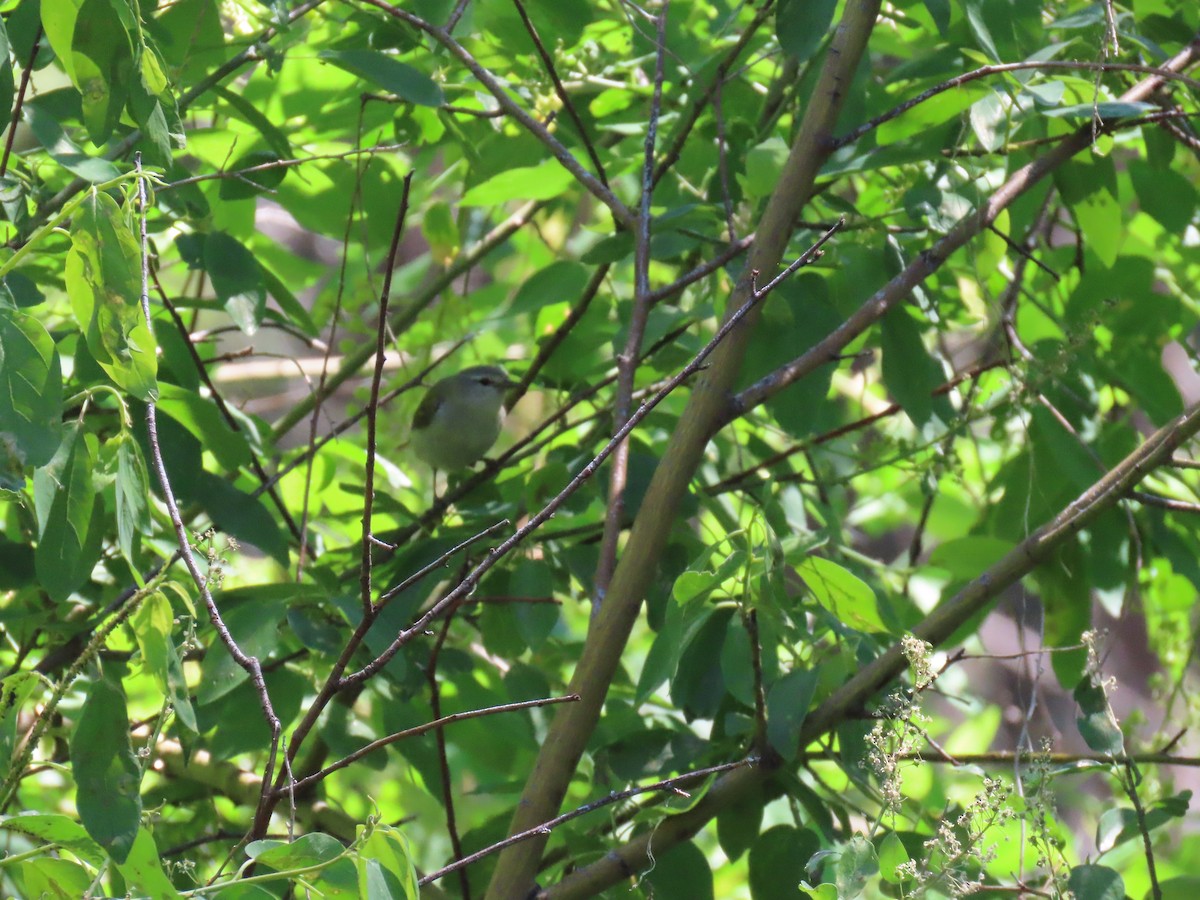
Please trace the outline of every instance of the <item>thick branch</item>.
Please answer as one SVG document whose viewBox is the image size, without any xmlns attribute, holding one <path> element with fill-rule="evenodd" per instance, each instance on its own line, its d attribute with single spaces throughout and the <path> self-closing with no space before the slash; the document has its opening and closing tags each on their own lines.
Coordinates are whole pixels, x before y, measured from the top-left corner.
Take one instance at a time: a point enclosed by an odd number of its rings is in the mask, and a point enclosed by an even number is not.
<svg viewBox="0 0 1200 900">
<path fill-rule="evenodd" d="M 1200 431 L 1200 404 L 1166 424 L 1050 521 L 933 612 L 912 631 L 915 636 L 938 646 L 995 598 L 1042 563 L 1065 540 L 1119 500 L 1155 468 L 1168 463 L 1174 451 Z M 650 845 L 659 857 L 670 847 L 693 836 L 723 809 L 767 780 L 775 770 L 766 759 L 759 767 L 735 771 L 717 780 L 701 802 L 679 816 L 671 816 L 597 862 L 573 872 L 556 885 L 538 896 L 557 899 L 590 897 L 650 864 Z M 867 703 L 873 695 L 908 666 L 898 643 L 855 675 L 807 716 L 800 730 L 800 747 L 809 746 Z"/>
<path fill-rule="evenodd" d="M 510 826 L 510 834 L 520 833 L 556 815 L 580 758 L 596 726 L 607 692 L 647 589 L 652 580 L 679 507 L 741 367 L 758 313 L 752 312 L 713 355 L 711 366 L 698 382 L 654 476 L 602 606 L 594 620 L 570 689 L 581 696 L 581 702 L 561 709 L 553 721 Z M 776 272 L 792 232 L 792 225 L 810 194 L 836 119 L 878 13 L 879 0 L 850 0 L 834 37 L 820 77 L 777 188 L 764 211 L 746 268 L 748 274 L 757 270 L 767 277 Z M 500 899 L 527 896 L 547 837 L 540 835 L 509 848 L 500 857 L 487 897 Z M 727 310 L 741 309 L 753 290 L 749 276 L 738 284 Z"/>
<path fill-rule="evenodd" d="M 826 339 L 797 360 L 748 389 L 721 410 L 720 386 L 728 387 L 745 347 L 746 328 L 717 355 L 709 379 L 693 396 L 650 487 L 601 615 L 595 622 L 571 686 L 584 700 L 556 716 L 514 819 L 514 831 L 531 826 L 561 798 L 595 724 L 610 679 L 660 555 L 677 506 L 708 438 L 720 427 L 826 361 L 936 269 L 948 255 L 990 223 L 1001 210 L 1052 169 L 1089 144 L 1091 129 L 1071 137 L 1045 157 L 1021 169 L 978 211 L 960 222 L 951 232 L 880 291 Z M 1063 539 L 1114 502 L 1200 428 L 1200 411 L 1194 409 L 1160 431 L 1062 513 L 922 623 L 914 633 L 935 644 L 942 641 L 1004 588 L 1029 572 Z M 842 88 L 854 71 L 879 5 L 849 2 L 778 188 L 757 233 L 771 236 L 781 224 L 767 217 L 787 205 L 794 218 L 812 185 L 794 180 L 820 162 L 828 144 L 821 129 L 830 127 L 825 115 L 836 110 Z M 719 780 L 702 801 L 685 814 L 669 818 L 606 858 L 575 872 L 543 896 L 562 897 L 591 896 L 646 864 L 651 840 L 657 854 L 694 834 L 723 808 L 770 775 L 770 765 L 733 773 Z M 902 670 L 905 661 L 897 646 L 860 672 L 809 716 L 802 729 L 801 747 L 832 728 Z M 535 839 L 506 851 L 493 878 L 489 897 L 521 896 L 528 890 L 544 841 Z M 1123 99 L 1140 100 L 1158 90 L 1165 78 L 1156 74 L 1126 93 Z M 1177 72 L 1191 63 L 1200 51 L 1198 41 L 1163 66 Z M 756 240 L 747 269 L 759 268 L 766 245 Z M 779 198 L 790 193 L 794 206 Z"/>
</svg>

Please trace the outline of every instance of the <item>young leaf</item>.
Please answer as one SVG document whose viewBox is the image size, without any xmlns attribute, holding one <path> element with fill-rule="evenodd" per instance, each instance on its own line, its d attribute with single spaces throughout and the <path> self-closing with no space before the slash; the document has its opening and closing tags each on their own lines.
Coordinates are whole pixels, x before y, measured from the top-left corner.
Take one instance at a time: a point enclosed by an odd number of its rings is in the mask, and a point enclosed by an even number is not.
<svg viewBox="0 0 1200 900">
<path fill-rule="evenodd" d="M 156 376 L 157 368 L 154 336 L 147 325 L 141 305 L 141 267 L 139 246 L 115 201 L 106 194 L 92 190 L 71 221 L 71 245 L 66 264 L 67 289 L 76 319 L 86 335 L 87 347 L 96 361 L 115 383 L 140 400 L 153 400 L 157 394 Z"/>
</svg>

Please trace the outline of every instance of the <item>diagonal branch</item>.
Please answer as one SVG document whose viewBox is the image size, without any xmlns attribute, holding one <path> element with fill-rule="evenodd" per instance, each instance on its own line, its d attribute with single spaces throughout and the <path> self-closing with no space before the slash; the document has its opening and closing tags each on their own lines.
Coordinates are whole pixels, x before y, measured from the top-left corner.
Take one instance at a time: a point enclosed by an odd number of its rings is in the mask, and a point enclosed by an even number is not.
<svg viewBox="0 0 1200 900">
<path fill-rule="evenodd" d="M 636 226 L 636 217 L 604 183 L 581 165 L 564 145 L 554 137 L 546 126 L 531 115 L 512 98 L 499 79 L 477 61 L 465 47 L 454 38 L 448 30 L 425 20 L 409 11 L 380 0 L 363 0 L 366 4 L 376 7 L 397 19 L 428 35 L 462 63 L 493 96 L 501 108 L 550 150 L 555 159 L 585 188 L 605 205 L 619 224 L 632 231 Z"/>
<path fill-rule="evenodd" d="M 582 701 L 558 712 L 547 735 L 509 830 L 513 835 L 555 815 L 602 710 L 607 691 L 666 544 L 666 534 L 711 436 L 743 411 L 768 396 L 775 382 L 801 377 L 788 371 L 776 374 L 771 384 L 754 386 L 733 404 L 727 397 L 740 369 L 754 321 L 753 317 L 719 349 L 705 378 L 698 384 L 654 476 L 600 614 L 594 620 L 571 686 Z M 832 147 L 831 133 L 881 6 L 872 0 L 848 0 L 780 180 L 767 205 L 746 268 L 770 273 L 778 264 L 793 224 L 812 191 L 817 171 Z M 803 358 L 804 374 L 824 362 L 908 293 L 1012 200 L 1068 156 L 1065 147 L 1053 151 L 1054 163 L 1037 162 L 1018 172 L 1019 180 L 1001 189 L 983 209 L 963 222 Z M 645 856 L 651 838 L 657 851 L 695 833 L 726 803 L 742 795 L 742 782 L 757 784 L 760 776 L 742 771 L 723 777 L 690 813 L 664 821 L 623 850 L 569 877 L 573 889 L 584 881 L 583 871 L 605 873 L 589 881 L 590 891 L 552 891 L 553 896 L 585 896 L 626 876 Z M 492 898 L 520 897 L 529 892 L 546 839 L 540 835 L 506 850 L 497 865 L 488 894 Z M 1164 67 L 1175 71 L 1190 63 L 1200 44 L 1195 44 Z M 1147 96 L 1165 81 L 1159 74 L 1135 89 L 1136 99 Z M 869 685 L 872 690 L 892 676 L 892 668 L 874 669 L 878 681 Z M 1069 140 L 1074 152 L 1086 145 L 1090 135 Z M 748 286 L 740 283 L 731 306 L 735 309 Z M 824 731 L 838 720 L 829 717 Z"/>
<path fill-rule="evenodd" d="M 624 348 L 617 356 L 617 388 L 613 414 L 614 431 L 625 425 L 630 415 L 639 356 L 651 310 L 649 269 L 650 265 L 654 158 L 662 96 L 668 0 L 664 0 L 656 21 L 656 60 L 653 92 L 645 141 L 634 263 L 635 289 L 629 328 Z M 624 516 L 624 504 L 630 446 L 626 439 L 614 451 L 610 470 L 609 493 L 603 536 L 592 593 L 593 612 L 598 609 L 608 588 L 616 561 L 617 545 Z"/>
<path fill-rule="evenodd" d="M 832 332 L 799 357 L 765 376 L 736 395 L 729 404 L 720 420 L 720 425 L 727 424 L 836 357 L 849 343 L 882 317 L 892 307 L 905 301 L 913 289 L 936 271 L 951 254 L 992 224 L 1001 212 L 1050 173 L 1093 142 L 1095 134 L 1120 126 L 1121 119 L 1110 119 L 1095 128 L 1090 124 L 1079 129 L 1047 153 L 1020 168 L 973 213 L 963 218 L 930 248 L 919 255 L 886 285 L 881 288 Z M 1155 71 L 1154 75 L 1136 85 L 1121 96 L 1122 101 L 1135 102 L 1147 99 L 1176 73 L 1200 58 L 1199 39 Z"/>
<path fill-rule="evenodd" d="M 584 751 L 596 727 L 613 677 L 670 534 L 671 527 L 738 375 L 758 316 L 752 312 L 713 355 L 712 363 L 698 382 L 654 475 L 612 579 L 603 606 L 593 620 L 570 689 L 581 696 L 580 703 L 559 709 L 526 784 L 508 833 L 525 832 L 557 814 Z M 880 0 L 849 0 L 776 188 L 761 217 L 743 276 L 726 308 L 739 311 L 754 292 L 752 280 L 759 272 L 768 278 L 776 272 L 792 234 L 792 225 L 812 192 L 817 173 L 827 155 L 829 139 L 879 11 Z M 532 885 L 547 838 L 539 835 L 506 849 L 498 861 L 487 896 L 496 900 L 525 896 Z"/>
<path fill-rule="evenodd" d="M 267 798 L 274 772 L 282 725 L 273 707 L 258 658 L 245 654 L 225 624 L 207 582 L 193 554 L 186 528 L 180 514 L 165 466 L 157 428 L 156 403 L 151 399 L 146 402 L 146 425 L 152 465 L 158 479 L 164 502 L 171 520 L 182 559 L 200 594 L 212 624 L 232 658 L 249 676 L 257 694 L 264 718 L 271 734 L 271 738 L 261 784 L 260 798 Z M 149 296 L 149 261 L 147 227 L 148 196 L 139 153 L 135 155 L 135 170 L 138 174 L 137 187 L 141 257 L 141 308 L 148 328 L 153 328 Z"/>
<path fill-rule="evenodd" d="M 1119 500 L 1154 469 L 1170 462 L 1171 454 L 1200 431 L 1200 405 L 1195 406 L 1160 429 L 1052 519 L 913 628 L 913 635 L 936 646 L 946 641 L 963 624 L 1052 555 L 1062 541 L 1070 537 Z M 693 836 L 723 809 L 755 790 L 778 769 L 765 758 L 759 767 L 734 771 L 718 779 L 700 802 L 683 814 L 669 817 L 607 856 L 566 876 L 561 882 L 538 896 L 560 900 L 593 896 L 650 863 L 651 840 L 656 855 Z M 904 671 L 907 663 L 898 643 L 853 676 L 808 715 L 800 729 L 799 747 L 806 747 L 838 726 L 846 717 L 861 709 L 877 691 Z"/>
</svg>

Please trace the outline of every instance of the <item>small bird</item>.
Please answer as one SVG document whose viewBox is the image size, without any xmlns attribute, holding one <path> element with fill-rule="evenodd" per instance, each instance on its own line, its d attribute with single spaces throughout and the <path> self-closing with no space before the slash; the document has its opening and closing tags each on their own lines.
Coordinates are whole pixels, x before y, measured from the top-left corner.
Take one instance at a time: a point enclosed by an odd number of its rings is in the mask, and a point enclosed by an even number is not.
<svg viewBox="0 0 1200 900">
<path fill-rule="evenodd" d="M 435 383 L 421 401 L 412 419 L 411 439 L 414 453 L 435 471 L 460 469 L 472 466 L 493 446 L 499 436 L 505 413 L 503 403 L 505 392 L 515 384 L 499 366 L 486 365 L 470 367 Z"/>
</svg>

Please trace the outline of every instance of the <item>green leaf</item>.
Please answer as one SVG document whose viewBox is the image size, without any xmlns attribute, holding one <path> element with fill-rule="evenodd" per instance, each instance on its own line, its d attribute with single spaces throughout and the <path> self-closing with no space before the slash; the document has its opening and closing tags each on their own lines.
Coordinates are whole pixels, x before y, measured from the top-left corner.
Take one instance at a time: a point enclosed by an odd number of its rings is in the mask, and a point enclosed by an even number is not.
<svg viewBox="0 0 1200 900">
<path fill-rule="evenodd" d="M 680 574 L 676 580 L 672 590 L 673 599 L 680 604 L 687 604 L 707 596 L 744 567 L 747 560 L 747 554 L 740 549 L 730 553 L 715 570 L 708 570 L 709 554 L 705 552 L 699 565 Z"/>
<path fill-rule="evenodd" d="M 41 26 L 49 43 L 54 50 L 66 74 L 74 81 L 75 77 L 72 61 L 73 55 L 71 49 L 75 26 L 82 0 L 42 0 L 40 5 L 41 19 Z"/>
<path fill-rule="evenodd" d="M 237 595 L 244 600 L 230 607 L 230 593 L 222 595 L 223 619 L 231 635 L 244 654 L 263 661 L 279 642 L 278 627 L 286 612 L 285 598 L 295 592 L 287 590 L 293 585 L 263 585 L 269 590 L 241 589 Z M 214 644 L 206 655 L 201 668 L 202 675 L 196 701 L 203 706 L 219 700 L 247 679 L 249 674 L 234 660 L 223 643 L 214 637 Z"/>
<path fill-rule="evenodd" d="M 7 31 L 3 21 L 0 21 L 0 103 L 0 111 L 6 122 L 11 119 L 11 112 L 15 91 L 13 69 L 9 62 L 11 49 Z"/>
<path fill-rule="evenodd" d="M 795 759 L 799 746 L 800 729 L 811 706 L 818 681 L 818 669 L 797 669 L 785 675 L 770 686 L 767 696 L 767 736 L 772 746 L 787 760 Z"/>
<path fill-rule="evenodd" d="M 950 25 L 952 8 L 949 0 L 924 0 L 924 4 L 938 30 L 939 35 L 945 38 Z"/>
<path fill-rule="evenodd" d="M 882 320 L 882 371 L 884 383 L 891 394 L 918 428 L 924 426 L 936 413 L 943 422 L 949 422 L 954 414 L 945 397 L 934 397 L 933 392 L 946 378 L 941 366 L 926 349 L 918 324 L 904 307 L 895 307 Z"/>
<path fill-rule="evenodd" d="M 39 539 L 35 552 L 35 564 L 38 578 L 52 599 L 60 603 L 89 578 L 99 553 L 99 541 L 104 527 L 103 504 L 94 490 L 92 475 L 95 456 L 95 438 L 73 425 L 68 427 L 58 451 L 47 465 L 37 470 L 34 480 L 35 500 L 39 522 Z"/>
<path fill-rule="evenodd" d="M 1159 109 L 1155 104 L 1142 102 L 1118 101 L 1101 101 L 1095 104 L 1087 103 L 1044 109 L 1042 114 L 1054 118 L 1071 118 L 1090 120 L 1098 115 L 1101 119 L 1114 119 L 1141 116 Z"/>
<path fill-rule="evenodd" d="M 169 416 L 185 428 L 208 450 L 213 453 L 219 463 L 226 471 L 233 472 L 250 463 L 252 454 L 244 433 L 231 428 L 213 401 L 202 397 L 198 393 L 165 382 L 161 385 L 158 406 L 159 411 Z"/>
<path fill-rule="evenodd" d="M 119 17 L 114 15 L 114 4 L 109 0 L 83 0 L 78 10 L 71 42 L 71 58 L 75 83 L 81 95 L 84 121 L 92 142 L 99 145 L 107 141 L 126 102 L 133 62 L 129 36 Z"/>
<path fill-rule="evenodd" d="M 755 675 L 750 640 L 745 627 L 731 627 L 727 632 L 725 641 L 721 649 L 720 664 L 726 687 L 732 697 L 747 707 L 753 707 L 755 703 Z"/>
<path fill-rule="evenodd" d="M 992 92 L 972 105 L 969 118 L 973 130 L 982 147 L 987 150 L 995 151 L 1004 145 L 1009 136 L 1010 106 L 1005 95 L 998 92 Z"/>
<path fill-rule="evenodd" d="M 1167 879 L 1160 882 L 1160 887 L 1162 900 L 1192 900 L 1200 889 L 1200 876 L 1185 875 Z"/>
<path fill-rule="evenodd" d="M 379 884 L 381 873 L 374 871 L 376 867 L 391 877 L 388 886 L 393 891 L 392 896 L 402 897 L 406 900 L 418 900 L 420 893 L 417 874 L 408 840 L 398 828 L 385 825 L 376 825 L 366 839 L 359 844 L 358 856 L 359 896 L 364 897 L 377 896 L 367 889 L 368 884 Z M 393 882 L 400 886 L 403 892 L 395 895 Z M 363 829 L 360 825 L 358 833 L 361 840 Z"/>
<path fill-rule="evenodd" d="M 266 115 L 251 102 L 239 94 L 223 86 L 218 85 L 211 88 L 211 92 L 220 98 L 229 108 L 229 112 L 254 128 L 278 158 L 287 159 L 294 156 L 293 148 L 286 134 Z"/>
<path fill-rule="evenodd" d="M 18 739 L 18 723 L 23 721 L 22 716 L 27 714 L 26 705 L 42 686 L 42 682 L 34 673 L 26 671 L 16 671 L 0 680 L 0 770 L 9 771 Z M 0 573 L 8 561 L 0 553 Z M 10 542 L 2 541 L 0 548 Z M 0 818 L 0 828 L 4 824 Z"/>
<path fill-rule="evenodd" d="M 1092 250 L 1106 267 L 1114 266 L 1126 237 L 1126 232 L 1120 206 L 1116 198 L 1106 190 L 1095 190 L 1086 197 L 1071 204 L 1071 209 L 1083 233 L 1088 248 Z"/>
<path fill-rule="evenodd" d="M 315 832 L 303 835 L 292 842 L 273 840 L 261 840 L 250 843 L 246 848 L 247 856 L 259 863 L 278 870 L 307 867 L 330 862 L 345 853 L 346 849 L 340 841 L 329 835 Z"/>
<path fill-rule="evenodd" d="M 510 309 L 511 314 L 535 314 L 544 307 L 552 304 L 572 301 L 581 295 L 587 283 L 590 273 L 587 267 L 573 261 L 558 261 L 538 270 L 521 285 L 513 299 Z"/>
<path fill-rule="evenodd" d="M 460 233 L 449 204 L 444 202 L 435 202 L 427 208 L 421 222 L 421 232 L 430 246 L 430 251 L 434 259 L 443 264 L 448 264 L 460 250 Z"/>
<path fill-rule="evenodd" d="M 944 569 L 956 580 L 968 580 L 976 577 L 1007 554 L 1015 546 L 1009 541 L 983 536 L 973 536 L 951 540 L 937 546 L 930 554 L 928 562 L 932 566 Z"/>
<path fill-rule="evenodd" d="M 424 73 L 413 67 L 381 52 L 368 50 L 349 50 L 339 51 L 327 50 L 319 52 L 318 57 L 328 60 L 346 71 L 372 82 L 390 93 L 415 104 L 427 106 L 441 106 L 445 101 L 440 87 Z"/>
<path fill-rule="evenodd" d="M 785 825 L 777 825 L 758 835 L 749 853 L 749 883 L 752 900 L 800 900 L 804 895 L 798 886 L 805 875 L 805 867 L 810 857 L 820 849 L 820 840 L 814 832 Z"/>
<path fill-rule="evenodd" d="M 318 334 L 318 330 L 309 313 L 283 281 L 278 277 L 272 269 L 264 265 L 260 266 L 265 286 L 270 296 L 273 297 L 289 323 L 297 327 L 307 335 L 314 336 Z"/>
<path fill-rule="evenodd" d="M 1169 231 L 1180 232 L 1193 220 L 1200 199 L 1194 181 L 1175 169 L 1157 167 L 1134 159 L 1129 165 L 1131 178 L 1141 209 L 1156 219 Z"/>
<path fill-rule="evenodd" d="M 879 865 L 874 846 L 862 834 L 856 834 L 843 845 L 835 867 L 835 880 L 840 900 L 852 900 L 864 891 L 869 880 L 879 872 Z"/>
<path fill-rule="evenodd" d="M 1074 698 L 1080 709 L 1076 721 L 1081 735 L 1089 747 L 1096 752 L 1116 755 L 1124 751 L 1123 735 L 1103 689 L 1092 682 L 1091 677 L 1086 677 L 1075 687 Z"/>
<path fill-rule="evenodd" d="M 90 689 L 71 739 L 71 765 L 76 784 L 76 804 L 81 820 L 89 835 L 120 865 L 129 858 L 138 834 L 141 813 L 140 790 L 141 771 L 131 744 L 124 692 L 119 684 L 106 676 L 95 681 Z"/>
<path fill-rule="evenodd" d="M 53 115 L 39 103 L 25 103 L 22 113 L 35 137 L 52 159 L 68 172 L 94 184 L 112 180 L 122 172 L 109 160 L 87 154 L 69 138 Z"/>
<path fill-rule="evenodd" d="M 489 206 L 513 200 L 549 199 L 559 196 L 573 183 L 573 176 L 555 160 L 549 160 L 534 166 L 513 168 L 502 172 L 471 188 L 464 194 L 460 201 L 463 206 Z"/>
<path fill-rule="evenodd" d="M 22 895 L 26 897 L 36 897 L 40 900 L 74 900 L 87 895 L 96 877 L 81 865 L 70 860 L 50 857 L 40 857 L 22 861 L 17 864 L 16 872 Z"/>
<path fill-rule="evenodd" d="M 141 79 L 135 79 L 130 82 L 127 108 L 142 131 L 143 139 L 141 146 L 145 149 L 148 160 L 159 166 L 166 167 L 170 165 L 172 148 L 175 143 L 182 147 L 185 143 L 184 130 L 171 94 L 164 92 L 160 97 L 148 93 Z"/>
<path fill-rule="evenodd" d="M 878 859 L 881 876 L 885 881 L 894 884 L 900 883 L 902 877 L 896 872 L 897 867 L 909 861 L 910 857 L 898 835 L 894 832 L 888 832 L 880 843 L 878 850 Z"/>
<path fill-rule="evenodd" d="M 718 664 L 714 665 L 724 644 L 732 616 L 729 609 L 718 609 L 694 634 L 683 649 L 676 672 L 671 680 L 670 694 L 672 700 L 688 718 L 714 718 L 726 694 L 723 674 Z"/>
<path fill-rule="evenodd" d="M 656 864 L 644 878 L 652 887 L 655 900 L 712 900 L 714 896 L 713 873 L 705 855 L 693 842 L 688 841 L 676 845 L 656 860 Z"/>
<path fill-rule="evenodd" d="M 49 462 L 62 441 L 63 388 L 60 359 L 51 336 L 36 318 L 0 304 L 0 438 L 6 452 L 15 455 L 19 468 L 42 466 Z"/>
<path fill-rule="evenodd" d="M 700 604 L 684 606 L 677 603 L 668 603 L 664 623 L 650 648 L 638 679 L 635 697 L 638 704 L 645 702 L 656 689 L 675 674 L 683 650 L 715 611 L 713 607 Z"/>
<path fill-rule="evenodd" d="M 1139 820 L 1137 811 L 1128 807 L 1117 807 L 1104 811 L 1097 827 L 1097 846 L 1105 852 L 1127 841 L 1140 840 L 1143 834 L 1143 820 Z M 1160 828 L 1174 820 L 1184 818 L 1188 811 L 1192 794 L 1191 790 L 1185 790 L 1176 795 L 1155 802 L 1144 811 L 1144 831 L 1148 833 Z"/>
<path fill-rule="evenodd" d="M 127 858 L 118 864 L 119 871 L 128 884 L 136 888 L 151 900 L 171 900 L 182 896 L 174 887 L 163 868 L 154 839 L 149 830 L 143 827 L 139 829 L 135 840 Z"/>
<path fill-rule="evenodd" d="M 141 257 L 138 243 L 126 224 L 120 209 L 112 198 L 93 189 L 74 216 L 71 227 L 71 246 L 66 263 L 67 290 L 76 319 L 86 335 L 88 349 L 96 361 L 115 383 L 141 401 L 156 398 L 156 348 L 153 334 L 147 325 L 141 305 Z"/>
<path fill-rule="evenodd" d="M 1105 866 L 1095 865 L 1080 865 L 1072 868 L 1068 880 L 1068 887 L 1075 900 L 1125 900 L 1125 888 L 1123 880 L 1116 871 Z"/>
<path fill-rule="evenodd" d="M 174 618 L 170 603 L 162 594 L 156 591 L 145 600 L 130 620 L 142 657 L 144 666 L 156 681 L 162 694 L 169 699 L 180 722 L 194 734 L 197 730 L 197 725 L 180 659 L 171 636 Z"/>
<path fill-rule="evenodd" d="M 750 198 L 760 198 L 768 196 L 775 188 L 778 183 L 790 151 L 788 144 L 778 137 L 771 137 L 749 149 L 745 156 L 745 173 L 738 173 L 737 178 L 742 188 Z"/>
<path fill-rule="evenodd" d="M 46 297 L 29 277 L 18 271 L 10 271 L 0 282 L 0 294 L 6 302 L 10 300 L 12 305 L 18 308 L 27 308 L 45 303 Z M 0 301 L 0 306 L 6 305 Z"/>
<path fill-rule="evenodd" d="M 781 0 L 776 9 L 776 30 L 779 43 L 785 53 L 802 63 L 808 60 L 815 53 L 832 22 L 838 0 Z"/>
<path fill-rule="evenodd" d="M 867 584 L 844 568 L 826 558 L 810 555 L 797 565 L 796 569 L 817 602 L 837 619 L 848 627 L 867 632 L 888 632 L 887 628 L 880 617 L 875 593 Z"/>
<path fill-rule="evenodd" d="M 735 861 L 755 844 L 763 820 L 764 800 L 761 791 L 752 791 L 721 810 L 717 817 L 717 829 L 718 839 L 722 850 L 731 861 Z"/>
<path fill-rule="evenodd" d="M 881 147 L 931 131 L 936 128 L 959 118 L 963 112 L 992 92 L 978 85 L 969 84 L 935 95 L 927 101 L 880 125 L 876 132 L 876 140 Z"/>
<path fill-rule="evenodd" d="M 964 5 L 968 24 L 977 44 L 990 58 L 994 62 L 1003 62 L 1002 56 L 997 49 L 989 29 L 984 20 L 982 0 L 966 0 Z"/>
<path fill-rule="evenodd" d="M 238 489 L 225 480 L 206 471 L 195 475 L 194 482 L 199 489 L 197 499 L 219 530 L 258 548 L 286 567 L 289 559 L 289 547 L 279 524 L 264 505 L 264 501 Z"/>
<path fill-rule="evenodd" d="M 73 818 L 62 814 L 32 813 L 23 813 L 0 819 L 0 830 L 8 831 L 62 847 L 91 866 L 100 866 L 106 861 L 105 852 L 89 835 L 83 826 Z"/>
<path fill-rule="evenodd" d="M 111 441 L 117 443 L 117 470 L 115 488 L 118 546 L 135 574 L 142 535 L 150 533 L 151 523 L 148 501 L 150 494 L 149 480 L 139 447 L 131 435 L 123 431 Z"/>
<path fill-rule="evenodd" d="M 262 321 L 266 302 L 266 292 L 262 271 L 256 258 L 240 241 L 223 231 L 213 231 L 206 236 L 204 244 L 204 266 L 212 282 L 214 291 L 237 326 L 248 336 L 256 333 Z"/>
</svg>

